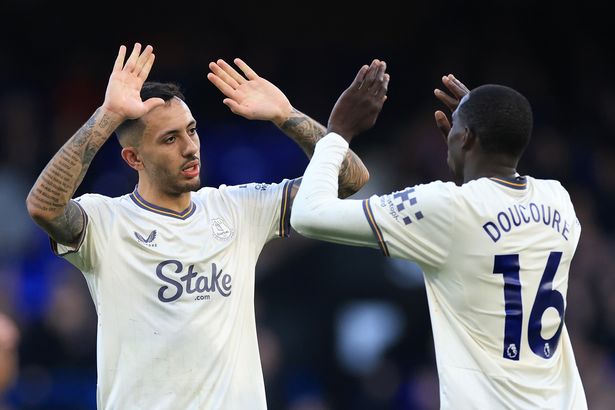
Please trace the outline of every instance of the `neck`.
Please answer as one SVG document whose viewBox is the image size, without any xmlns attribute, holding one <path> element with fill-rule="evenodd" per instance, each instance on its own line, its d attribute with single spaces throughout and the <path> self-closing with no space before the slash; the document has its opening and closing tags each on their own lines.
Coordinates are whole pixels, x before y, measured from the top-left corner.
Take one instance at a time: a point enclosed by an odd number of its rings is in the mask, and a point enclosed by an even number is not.
<svg viewBox="0 0 615 410">
<path fill-rule="evenodd" d="M 157 187 L 153 185 L 146 180 L 140 179 L 137 190 L 140 196 L 148 202 L 157 206 L 169 209 L 178 212 L 182 212 L 190 206 L 191 200 L 191 192 L 185 192 L 178 194 L 174 194 L 162 191 Z"/>
<path fill-rule="evenodd" d="M 464 172 L 464 183 L 483 177 L 510 178 L 514 178 L 517 174 L 516 167 L 516 163 L 511 162 L 510 159 L 499 158 L 499 159 L 492 155 L 487 161 L 483 158 L 468 162 L 465 167 Z"/>
</svg>

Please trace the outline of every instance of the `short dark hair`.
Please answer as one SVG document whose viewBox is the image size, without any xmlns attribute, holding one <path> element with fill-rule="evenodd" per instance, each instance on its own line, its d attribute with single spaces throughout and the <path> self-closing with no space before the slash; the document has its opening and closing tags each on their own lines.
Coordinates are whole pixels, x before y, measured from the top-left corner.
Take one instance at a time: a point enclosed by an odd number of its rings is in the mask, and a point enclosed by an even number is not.
<svg viewBox="0 0 615 410">
<path fill-rule="evenodd" d="M 165 83 L 157 82 L 147 82 L 143 84 L 140 94 L 142 100 L 145 101 L 150 98 L 162 98 L 166 103 L 176 97 L 185 102 L 185 97 L 179 85 L 169 82 Z M 129 144 L 136 144 L 136 141 L 126 141 L 131 133 L 132 128 L 139 123 L 139 119 L 134 119 L 132 120 L 126 120 L 116 128 L 115 133 L 120 143 L 123 147 L 125 143 Z"/>
<path fill-rule="evenodd" d="M 519 159 L 529 142 L 533 124 L 533 117 L 530 103 L 522 94 L 511 88 L 503 85 L 488 84 L 476 88 L 471 91 L 468 99 L 459 107 L 459 114 L 466 125 L 477 137 L 483 149 L 487 152 L 509 155 Z"/>
</svg>

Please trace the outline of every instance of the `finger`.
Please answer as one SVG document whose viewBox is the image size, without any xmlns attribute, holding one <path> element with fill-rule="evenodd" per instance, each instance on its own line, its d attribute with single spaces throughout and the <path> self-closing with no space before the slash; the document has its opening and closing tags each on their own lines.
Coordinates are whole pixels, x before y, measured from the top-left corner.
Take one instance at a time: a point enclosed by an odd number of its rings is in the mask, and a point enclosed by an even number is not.
<svg viewBox="0 0 615 410">
<path fill-rule="evenodd" d="M 241 70 L 244 74 L 247 79 L 249 80 L 253 80 L 258 78 L 259 77 L 254 70 L 251 69 L 244 61 L 239 58 L 234 58 L 234 62 Z"/>
<path fill-rule="evenodd" d="M 441 111 L 437 110 L 434 115 L 437 127 L 441 132 L 446 140 L 450 131 L 451 127 L 451 126 L 448 119 L 445 114 Z"/>
<path fill-rule="evenodd" d="M 450 96 L 441 90 L 439 89 L 435 89 L 433 94 L 453 112 L 456 108 L 459 102 L 460 101 Z"/>
<path fill-rule="evenodd" d="M 141 44 L 136 42 L 131 53 L 124 67 L 124 70 L 131 72 L 134 70 L 141 48 Z"/>
<path fill-rule="evenodd" d="M 139 56 L 135 64 L 135 72 L 138 73 L 142 70 L 143 66 L 147 63 L 151 54 L 152 54 L 153 48 L 151 45 L 147 45 L 145 49 L 143 51 Z"/>
<path fill-rule="evenodd" d="M 117 56 L 114 64 L 113 71 L 121 71 L 124 62 L 126 51 L 126 47 L 123 45 L 121 45 Z"/>
<path fill-rule="evenodd" d="M 153 53 L 151 54 L 150 54 L 148 59 L 142 68 L 138 75 L 144 82 L 147 78 L 153 65 L 155 59 L 155 55 Z"/>
<path fill-rule="evenodd" d="M 208 73 L 207 76 L 208 80 L 218 88 L 225 96 L 229 97 L 233 97 L 235 94 L 235 90 L 219 77 L 216 75 L 212 73 Z"/>
<path fill-rule="evenodd" d="M 364 85 L 369 88 L 368 89 L 372 87 L 375 80 L 376 80 L 379 66 L 380 64 L 379 60 L 375 59 L 374 59 L 371 64 L 366 74 L 365 80 L 364 81 Z"/>
<path fill-rule="evenodd" d="M 459 100 L 465 95 L 469 92 L 465 86 L 457 80 L 456 80 L 452 74 L 448 74 L 450 75 L 443 77 L 443 82 L 451 93 Z"/>
<path fill-rule="evenodd" d="M 247 80 L 225 61 L 220 59 L 217 63 L 227 75 L 231 77 L 233 80 L 239 84 L 244 84 Z"/>
<path fill-rule="evenodd" d="M 376 95 L 380 98 L 386 98 L 386 94 L 388 90 L 388 84 L 390 80 L 390 75 L 386 72 L 383 76 L 383 80 L 380 87 L 377 91 Z"/>
<path fill-rule="evenodd" d="M 451 78 L 458 88 L 464 92 L 464 95 L 470 92 L 469 88 L 459 80 L 452 74 L 449 74 L 449 78 Z"/>
<path fill-rule="evenodd" d="M 149 99 L 144 102 L 144 105 L 146 109 L 146 112 L 150 112 L 153 109 L 159 106 L 165 105 L 165 101 L 161 98 L 154 97 Z"/>
<path fill-rule="evenodd" d="M 358 87 L 359 88 L 361 88 L 362 83 L 364 82 L 365 76 L 367 72 L 369 67 L 367 65 L 363 65 L 358 72 L 352 84 Z"/>
<path fill-rule="evenodd" d="M 219 62 L 224 60 L 218 60 L 218 63 L 211 62 L 209 65 L 210 70 L 223 81 L 228 84 L 231 88 L 236 89 L 240 84 L 228 74 L 223 69 L 220 65 Z"/>
<path fill-rule="evenodd" d="M 377 70 L 376 77 L 374 84 L 375 91 L 374 92 L 375 96 L 381 92 L 382 88 L 381 88 L 383 84 L 385 79 L 386 63 L 387 62 L 381 61 L 380 65 Z"/>
</svg>

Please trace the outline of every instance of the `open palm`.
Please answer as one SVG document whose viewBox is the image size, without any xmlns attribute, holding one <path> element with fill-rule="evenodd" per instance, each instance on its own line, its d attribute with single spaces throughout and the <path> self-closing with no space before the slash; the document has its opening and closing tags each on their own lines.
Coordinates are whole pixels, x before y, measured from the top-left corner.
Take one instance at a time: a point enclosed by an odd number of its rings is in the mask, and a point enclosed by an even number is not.
<svg viewBox="0 0 615 410">
<path fill-rule="evenodd" d="M 222 59 L 209 64 L 210 72 L 206 77 L 227 97 L 222 101 L 234 113 L 252 120 L 263 120 L 274 121 L 285 118 L 292 109 L 289 101 L 281 90 L 267 80 L 257 75 L 245 62 L 238 58 L 233 61 L 241 70 L 244 75 L 242 75 Z"/>
<path fill-rule="evenodd" d="M 106 108 L 126 119 L 135 119 L 141 117 L 155 107 L 164 104 L 163 100 L 159 98 L 151 98 L 146 101 L 142 101 L 140 94 L 141 89 L 148 76 L 154 61 L 153 47 L 148 45 L 141 54 L 141 45 L 136 43 L 128 60 L 124 63 L 126 52 L 126 47 L 122 45 L 117 56 L 108 84 L 103 105 Z"/>
</svg>

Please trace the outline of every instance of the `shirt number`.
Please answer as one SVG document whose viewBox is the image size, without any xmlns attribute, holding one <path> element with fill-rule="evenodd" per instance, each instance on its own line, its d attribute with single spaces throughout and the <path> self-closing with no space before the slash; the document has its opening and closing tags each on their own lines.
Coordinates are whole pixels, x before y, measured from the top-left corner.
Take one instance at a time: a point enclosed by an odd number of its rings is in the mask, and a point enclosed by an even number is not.
<svg viewBox="0 0 615 410">
<path fill-rule="evenodd" d="M 552 357 L 557 348 L 564 321 L 565 308 L 563 295 L 553 288 L 553 279 L 557 271 L 563 252 L 551 252 L 547 261 L 530 314 L 528 326 L 528 342 L 533 353 L 543 358 L 548 359 Z M 523 312 L 522 305 L 519 257 L 518 253 L 508 255 L 495 255 L 493 274 L 502 274 L 504 279 L 505 321 L 503 357 L 510 360 L 519 360 L 522 332 Z M 541 334 L 542 326 L 542 316 L 548 308 L 555 308 L 559 315 L 560 323 L 554 335 L 548 339 L 544 339 Z"/>
</svg>

